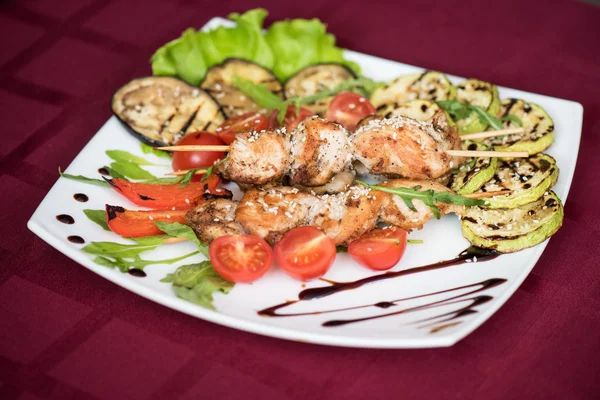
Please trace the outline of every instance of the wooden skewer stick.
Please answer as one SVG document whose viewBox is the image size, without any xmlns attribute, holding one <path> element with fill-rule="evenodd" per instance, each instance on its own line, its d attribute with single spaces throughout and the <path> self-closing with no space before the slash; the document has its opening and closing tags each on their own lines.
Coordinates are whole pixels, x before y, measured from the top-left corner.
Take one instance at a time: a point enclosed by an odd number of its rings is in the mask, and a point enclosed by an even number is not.
<svg viewBox="0 0 600 400">
<path fill-rule="evenodd" d="M 168 173 L 167 174 L 167 175 L 174 176 L 181 176 L 186 174 L 192 170 L 181 170 L 179 171 L 175 171 Z M 208 171 L 205 169 L 197 169 L 194 175 L 201 175 L 206 173 Z"/>
<path fill-rule="evenodd" d="M 181 237 L 171 237 L 163 240 L 164 245 L 165 244 L 169 244 L 183 242 L 187 241 L 188 239 Z"/>
<path fill-rule="evenodd" d="M 485 198 L 508 194 L 512 193 L 512 190 L 502 190 L 500 191 L 487 192 L 483 192 L 461 195 L 464 197 L 477 199 L 480 198 Z"/>
<path fill-rule="evenodd" d="M 524 128 L 510 128 L 512 129 L 507 129 L 491 131 L 481 132 L 469 134 L 462 135 L 460 136 L 461 140 L 479 139 L 484 138 L 492 137 L 501 136 L 512 134 L 524 134 Z"/>
<path fill-rule="evenodd" d="M 453 150 L 447 150 L 446 153 L 451 156 L 460 157 L 508 157 L 525 158 L 529 156 L 527 152 L 511 152 L 489 151 Z M 160 150 L 179 151 L 229 151 L 230 146 L 224 145 L 181 145 L 177 146 L 158 147 L 154 149 Z"/>
<path fill-rule="evenodd" d="M 230 150 L 230 146 L 226 145 L 178 145 L 174 146 L 157 147 L 153 149 L 157 150 L 178 151 L 213 151 L 226 152 Z"/>
<path fill-rule="evenodd" d="M 481 151 L 473 150 L 475 151 L 467 150 L 447 150 L 446 153 L 451 156 L 456 157 L 496 157 L 519 158 L 525 158 L 529 157 L 528 152 L 522 152 L 516 151 L 512 152 L 494 151 Z"/>
</svg>

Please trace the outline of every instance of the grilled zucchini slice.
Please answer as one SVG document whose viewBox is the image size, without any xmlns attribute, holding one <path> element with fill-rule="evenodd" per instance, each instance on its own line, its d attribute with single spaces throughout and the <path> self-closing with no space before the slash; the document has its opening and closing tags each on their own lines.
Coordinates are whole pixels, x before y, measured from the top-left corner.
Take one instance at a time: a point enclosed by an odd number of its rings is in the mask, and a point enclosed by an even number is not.
<svg viewBox="0 0 600 400">
<path fill-rule="evenodd" d="M 116 91 L 112 99 L 112 111 L 129 129 L 132 134 L 142 141 L 154 146 L 173 145 L 186 133 L 201 130 L 212 132 L 224 121 L 225 117 L 219 104 L 205 91 L 189 85 L 181 80 L 171 77 L 154 76 L 134 79 Z"/>
<path fill-rule="evenodd" d="M 527 159 L 523 159 L 499 160 L 495 174 L 489 181 L 484 184 L 478 192 L 489 192 L 505 190 L 513 190 L 509 194 L 498 196 L 488 198 L 489 208 L 514 208 L 529 203 L 538 199 L 550 188 L 556 183 L 559 173 L 559 169 L 554 158 L 546 154 L 538 154 Z"/>
<path fill-rule="evenodd" d="M 471 158 L 459 168 L 451 172 L 447 185 L 458 194 L 469 194 L 474 192 L 481 188 L 486 182 L 492 179 L 497 169 L 498 158 Z M 464 150 L 489 150 L 490 148 L 484 144 L 472 141 L 465 141 L 461 143 Z"/>
<path fill-rule="evenodd" d="M 377 108 L 378 115 L 385 118 L 404 116 L 420 121 L 430 121 L 438 111 L 442 110 L 446 117 L 448 123 L 452 128 L 457 129 L 456 124 L 449 114 L 433 101 L 417 99 L 408 101 L 402 103 L 384 104 Z"/>
<path fill-rule="evenodd" d="M 313 95 L 325 89 L 333 89 L 343 82 L 357 77 L 354 72 L 344 65 L 335 63 L 327 63 L 308 66 L 301 70 L 287 80 L 284 86 L 284 90 L 286 98 L 297 96 L 301 98 Z M 317 114 L 322 115 L 327 112 L 330 103 L 333 97 L 328 97 L 316 102 L 302 105 L 306 108 Z"/>
<path fill-rule="evenodd" d="M 385 118 L 388 118 L 400 116 L 406 116 L 421 121 L 425 121 L 430 119 L 442 108 L 434 102 L 429 100 L 416 99 L 399 103 L 388 103 L 380 105 L 377 109 L 377 113 Z"/>
<path fill-rule="evenodd" d="M 536 201 L 523 205 L 517 208 L 492 210 L 475 207 L 468 209 L 461 219 L 463 236 L 473 245 L 496 250 L 502 253 L 510 253 L 532 247 L 542 242 L 557 232 L 563 223 L 564 210 L 561 202 L 554 192 L 548 191 Z"/>
<path fill-rule="evenodd" d="M 501 109 L 497 117 L 501 118 L 510 115 L 517 116 L 522 122 L 525 133 L 521 135 L 510 135 L 485 139 L 484 143 L 494 146 L 495 150 L 502 151 L 527 151 L 530 155 L 540 153 L 547 149 L 554 142 L 554 123 L 552 119 L 543 108 L 536 104 L 532 103 L 528 103 L 519 99 L 510 98 L 504 99 L 501 103 Z M 504 128 L 518 128 L 519 126 L 513 121 L 507 120 L 503 122 Z"/>
<path fill-rule="evenodd" d="M 492 115 L 497 115 L 500 110 L 500 100 L 497 87 L 491 83 L 474 79 L 468 79 L 458 85 L 456 99 L 463 103 L 480 107 Z M 473 111 L 468 118 L 457 121 L 458 130 L 459 134 L 465 134 L 485 131 L 489 125 L 480 120 L 479 116 Z"/>
<path fill-rule="evenodd" d="M 238 115 L 249 112 L 267 112 L 231 84 L 234 76 L 249 80 L 256 84 L 264 84 L 267 89 L 275 94 L 279 97 L 283 97 L 283 90 L 282 85 L 273 73 L 267 69 L 257 64 L 243 59 L 229 58 L 222 63 L 211 67 L 207 72 L 204 80 L 201 84 L 200 87 L 210 93 L 219 103 L 228 117 L 232 117 Z"/>
<path fill-rule="evenodd" d="M 377 108 L 384 104 L 388 104 L 401 103 L 406 101 L 418 99 L 438 101 L 439 100 L 453 100 L 456 96 L 456 89 L 444 74 L 436 71 L 427 71 L 420 74 L 413 74 L 399 77 L 391 81 L 385 86 L 374 91 L 370 99 L 371 103 Z"/>
</svg>

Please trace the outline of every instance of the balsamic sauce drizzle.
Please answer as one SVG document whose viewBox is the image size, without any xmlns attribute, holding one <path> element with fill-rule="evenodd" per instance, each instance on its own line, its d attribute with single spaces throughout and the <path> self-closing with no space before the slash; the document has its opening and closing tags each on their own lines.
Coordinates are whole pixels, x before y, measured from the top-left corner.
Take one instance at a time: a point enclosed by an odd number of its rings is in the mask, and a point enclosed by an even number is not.
<svg viewBox="0 0 600 400">
<path fill-rule="evenodd" d="M 67 238 L 70 242 L 78 244 L 82 244 L 86 242 L 85 241 L 82 237 L 75 235 L 71 235 L 73 236 L 68 236 L 68 238 Z"/>
<path fill-rule="evenodd" d="M 71 216 L 67 214 L 59 214 L 61 215 L 57 215 L 56 218 L 59 222 L 66 224 L 74 224 L 75 222 L 74 218 Z"/>
<path fill-rule="evenodd" d="M 143 270 L 135 268 L 132 268 L 128 270 L 128 274 L 133 276 L 135 277 L 142 278 L 147 276 L 147 274 Z"/>
<path fill-rule="evenodd" d="M 73 195 L 74 199 L 79 202 L 87 202 L 89 199 L 87 195 L 83 193 L 77 193 Z"/>
<path fill-rule="evenodd" d="M 431 334 L 461 322 L 454 322 L 440 326 L 440 323 L 451 321 L 477 312 L 474 308 L 491 300 L 491 296 L 475 294 L 504 283 L 508 280 L 501 278 L 493 278 L 484 281 L 426 294 L 357 306 L 334 309 L 285 314 L 277 313 L 282 309 L 298 302 L 322 298 L 343 291 L 358 289 L 364 285 L 383 280 L 391 279 L 412 274 L 440 269 L 465 263 L 477 261 L 487 261 L 497 257 L 501 254 L 492 250 L 474 247 L 470 247 L 453 259 L 400 271 L 386 273 L 348 282 L 336 282 L 320 279 L 327 282 L 330 286 L 306 289 L 301 291 L 298 296 L 299 300 L 289 301 L 258 311 L 258 315 L 272 317 L 289 317 L 322 314 L 373 307 L 384 309 L 397 307 L 399 302 L 472 288 L 474 289 L 464 293 L 422 305 L 398 310 L 388 313 L 354 319 L 325 321 L 321 326 L 328 327 L 338 326 L 397 315 L 449 305 L 466 303 L 463 307 L 457 310 L 432 317 L 413 322 L 413 324 L 427 323 L 418 327 L 420 328 L 432 327 Z"/>
</svg>

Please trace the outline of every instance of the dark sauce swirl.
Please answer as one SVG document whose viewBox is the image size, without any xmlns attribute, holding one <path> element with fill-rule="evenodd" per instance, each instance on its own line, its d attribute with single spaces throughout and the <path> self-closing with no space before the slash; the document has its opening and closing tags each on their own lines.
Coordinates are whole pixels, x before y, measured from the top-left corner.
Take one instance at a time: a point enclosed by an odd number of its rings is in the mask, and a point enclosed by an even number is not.
<svg viewBox="0 0 600 400">
<path fill-rule="evenodd" d="M 395 309 L 400 302 L 467 289 L 473 289 L 464 293 L 433 302 L 413 307 L 396 310 L 388 313 L 354 319 L 342 319 L 326 321 L 322 324 L 325 328 L 339 326 L 413 312 L 449 305 L 458 304 L 464 305 L 460 309 L 433 317 L 417 321 L 414 323 L 422 323 L 434 320 L 433 323 L 420 326 L 422 328 L 454 320 L 477 312 L 474 308 L 491 300 L 491 296 L 475 294 L 505 283 L 507 279 L 499 278 L 493 278 L 480 282 L 416 296 L 382 301 L 364 305 L 343 308 L 284 314 L 277 312 L 282 309 L 298 302 L 313 300 L 329 296 L 339 292 L 357 289 L 365 285 L 384 280 L 396 278 L 413 274 L 445 268 L 470 262 L 492 260 L 501 254 L 492 250 L 470 247 L 453 259 L 400 271 L 386 273 L 348 282 L 338 282 L 328 281 L 330 286 L 306 289 L 301 291 L 298 296 L 299 300 L 289 301 L 258 311 L 259 315 L 271 317 L 287 317 L 322 314 L 374 307 L 381 309 Z M 430 332 L 435 333 L 444 328 L 440 326 L 433 328 Z M 458 324 L 453 322 L 444 327 L 450 327 Z"/>
</svg>

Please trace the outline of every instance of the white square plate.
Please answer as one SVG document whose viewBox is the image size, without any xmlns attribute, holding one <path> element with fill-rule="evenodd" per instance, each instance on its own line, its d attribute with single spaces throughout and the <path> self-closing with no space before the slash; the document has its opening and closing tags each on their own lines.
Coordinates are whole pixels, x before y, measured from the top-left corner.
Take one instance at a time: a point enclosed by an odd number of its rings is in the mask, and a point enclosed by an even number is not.
<svg viewBox="0 0 600 400">
<path fill-rule="evenodd" d="M 90 270 L 131 291 L 158 303 L 202 319 L 238 329 L 265 335 L 299 341 L 340 346 L 390 348 L 417 348 L 450 346 L 465 337 L 490 317 L 516 290 L 535 265 L 548 242 L 518 253 L 503 255 L 491 261 L 464 264 L 448 268 L 408 275 L 366 285 L 356 290 L 342 292 L 316 300 L 300 302 L 280 312 L 296 312 L 337 309 L 400 299 L 472 284 L 494 278 L 507 279 L 505 283 L 478 293 L 493 298 L 474 308 L 477 312 L 452 320 L 452 324 L 441 323 L 424 328 L 425 323 L 414 323 L 434 316 L 458 310 L 467 304 L 459 303 L 335 327 L 326 327 L 321 324 L 328 320 L 357 318 L 383 314 L 414 307 L 467 292 L 473 288 L 401 302 L 392 309 L 369 307 L 331 313 L 281 318 L 271 318 L 258 315 L 257 311 L 297 297 L 305 285 L 288 277 L 277 268 L 273 268 L 264 278 L 251 285 L 238 284 L 228 295 L 215 294 L 215 311 L 203 308 L 178 298 L 173 293 L 170 285 L 158 281 L 182 264 L 200 261 L 202 256 L 187 259 L 175 265 L 153 265 L 146 268 L 147 278 L 138 278 L 95 264 L 91 256 L 81 251 L 82 246 L 67 241 L 68 235 L 80 235 L 87 241 L 123 241 L 115 234 L 103 230 L 84 216 L 82 209 L 103 209 L 105 204 L 127 205 L 125 200 L 112 190 L 60 178 L 46 196 L 29 221 L 28 226 L 34 233 L 64 254 Z M 555 121 L 556 140 L 548 152 L 555 158 L 560 169 L 560 176 L 554 190 L 565 203 L 575 168 L 581 134 L 583 108 L 579 103 L 500 87 L 500 98 L 515 97 L 541 105 Z M 462 236 L 458 217 L 449 214 L 441 219 L 428 222 L 424 229 L 411 234 L 411 238 L 425 240 L 423 245 L 409 245 L 403 259 L 392 271 L 403 270 L 453 258 L 470 245 Z M 130 135 L 116 118 L 112 117 L 93 137 L 66 170 L 71 175 L 98 176 L 97 170 L 110 162 L 104 151 L 117 148 L 149 158 L 153 156 L 141 154 L 139 142 Z M 401 75 L 422 71 L 421 68 L 346 50 L 346 57 L 360 64 L 364 75 L 377 80 L 389 80 Z M 339 254 L 334 265 L 325 278 L 335 281 L 351 281 L 376 274 L 359 266 L 346 254 Z M 154 259 L 175 257 L 194 250 L 192 243 L 180 243 L 160 247 L 144 257 Z M 70 214 L 76 219 L 73 225 L 61 224 L 55 217 L 59 214 Z M 75 202 L 73 195 L 80 192 L 87 194 L 90 200 L 86 203 Z M 204 29 L 232 23 L 216 17 Z M 307 283 L 307 288 L 327 285 L 322 280 Z M 169 165 L 150 171 L 159 174 L 169 172 Z M 431 327 L 447 325 L 444 329 L 436 330 Z M 450 76 L 456 84 L 461 78 Z"/>
</svg>

